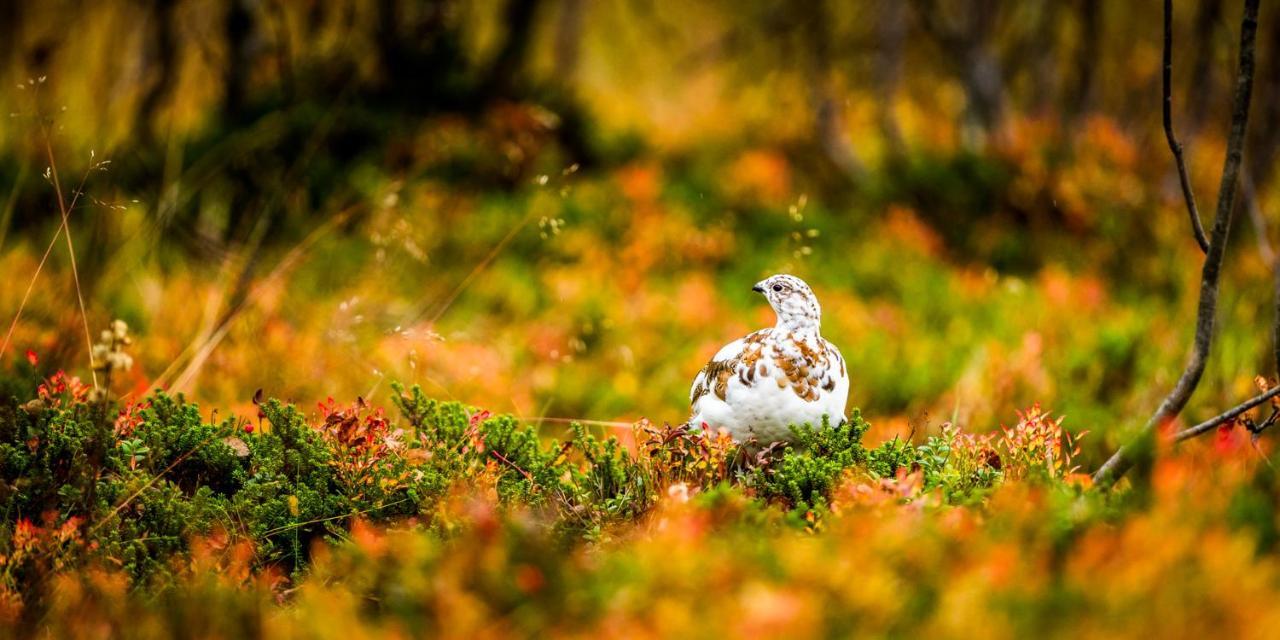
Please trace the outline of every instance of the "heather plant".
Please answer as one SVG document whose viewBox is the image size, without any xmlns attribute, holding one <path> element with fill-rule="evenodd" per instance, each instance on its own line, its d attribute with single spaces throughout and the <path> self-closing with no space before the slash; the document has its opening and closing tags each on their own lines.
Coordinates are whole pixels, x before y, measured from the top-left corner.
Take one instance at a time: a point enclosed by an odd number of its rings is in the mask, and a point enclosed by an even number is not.
<svg viewBox="0 0 1280 640">
<path fill-rule="evenodd" d="M 589 539 L 598 539 L 609 524 L 628 521 L 646 513 L 656 498 L 659 488 L 653 484 L 642 463 L 614 438 L 608 438 L 602 441 L 581 425 L 573 425 L 573 438 L 566 445 L 566 454 L 573 450 L 573 459 L 566 459 L 565 484 L 560 490 L 561 499 L 559 507 L 564 516 L 567 529 Z"/>
<path fill-rule="evenodd" d="M 942 433 L 931 437 L 917 448 L 918 459 L 926 488 L 939 489 L 946 500 L 953 503 L 969 503 L 980 501 L 1001 478 L 1002 463 L 991 443 L 992 437 L 986 434 L 978 435 L 967 433 L 948 422 L 941 427 Z"/>
<path fill-rule="evenodd" d="M 540 505 L 559 483 L 534 433 L 508 417 L 467 420 L 456 403 L 434 403 L 410 414 L 421 438 L 415 443 L 363 400 L 344 408 L 330 400 L 320 404 L 319 420 L 311 422 L 295 407 L 272 399 L 261 403 L 259 424 L 231 417 L 215 423 L 204 420 L 194 403 L 159 392 L 108 413 L 109 400 L 93 400 L 77 380 L 58 374 L 40 385 L 39 403 L 11 401 L 0 408 L 0 471 L 3 475 L 4 540 L 13 553 L 4 554 L 6 583 L 13 593 L 37 593 L 47 573 L 83 560 L 109 560 L 137 581 L 155 580 L 168 573 L 176 556 L 185 553 L 191 538 L 221 531 L 252 544 L 255 566 L 302 570 L 316 541 L 343 535 L 352 517 L 386 521 L 425 513 L 451 486 L 497 467 L 498 490 L 505 502 Z"/>
<path fill-rule="evenodd" d="M 661 488 L 679 484 L 704 490 L 735 479 L 747 468 L 759 465 L 768 460 L 774 449 L 768 447 L 749 456 L 748 450 L 741 448 L 724 432 L 711 433 L 701 429 L 692 429 L 689 424 L 657 426 L 646 420 L 636 424 L 632 433 L 639 451 L 638 460 L 643 467 L 650 486 Z"/>
<path fill-rule="evenodd" d="M 503 501 L 544 504 L 559 484 L 556 458 L 544 449 L 535 430 L 508 416 L 494 416 L 489 411 L 468 408 L 457 402 L 442 402 L 426 397 L 419 385 L 407 390 L 398 383 L 393 383 L 394 401 L 413 432 L 407 439 L 408 455 L 416 461 L 416 476 L 432 491 L 425 498 L 442 496 L 451 484 L 491 467 L 496 471 L 498 495 Z"/>
<path fill-rule="evenodd" d="M 232 627 L 275 635 L 274 615 L 311 629 L 304 612 L 362 630 L 430 632 L 467 627 L 458 606 L 508 632 L 590 632 L 608 618 L 629 628 L 643 627 L 641 611 L 669 597 L 702 597 L 718 620 L 755 620 L 756 608 L 740 609 L 714 594 L 727 589 L 739 597 L 864 611 L 857 623 L 798 615 L 788 626 L 885 632 L 936 629 L 950 575 L 964 581 L 966 562 L 988 562 L 965 547 L 974 542 L 997 554 L 1032 554 L 1031 562 L 1050 563 L 1072 590 L 1079 579 L 1070 551 L 1128 522 L 1124 502 L 1093 493 L 1074 470 L 1078 436 L 1064 429 L 1064 419 L 1033 405 L 1011 426 L 979 435 L 948 425 L 918 445 L 896 436 L 871 447 L 863 443 L 870 426 L 856 410 L 845 425 L 798 425 L 790 447 L 738 447 L 724 435 L 643 421 L 633 426 L 631 444 L 574 423 L 565 442 L 547 440 L 519 419 L 428 397 L 421 388 L 392 385 L 397 417 L 361 399 L 346 405 L 327 398 L 309 414 L 289 402 L 255 399 L 257 418 L 208 419 L 184 396 L 155 392 L 136 400 L 98 399 L 76 378 L 57 372 L 31 392 L 37 402 L 16 397 L 0 406 L 5 519 L 0 528 L 0 609 L 9 620 L 72 629 L 82 618 L 63 618 L 74 605 L 83 617 L 119 630 L 130 619 L 106 603 L 115 601 L 154 629 L 179 629 L 183 620 L 202 619 L 197 601 L 217 601 L 239 616 Z M 1261 473 L 1222 507 L 1237 531 L 1257 532 L 1265 546 L 1268 485 Z M 1019 595 L 983 586 L 987 610 L 1001 617 L 1000 599 Z M 888 584 L 910 585 L 897 607 L 885 608 Z M 1185 464 L 1162 470 L 1161 486 L 1185 481 Z M 100 467 L 87 462 L 103 433 L 108 439 Z M 921 552 L 946 569 L 920 575 Z M 1033 610 L 1019 624 L 1038 629 L 1045 619 Z M 979 517 L 1000 524 L 984 534 L 972 527 Z M 133 588 L 152 593 L 161 607 L 136 598 Z M 907 529 L 922 547 L 901 547 Z M 789 588 L 799 588 L 805 599 L 785 600 Z M 1011 571 L 1002 564 L 985 564 L 983 572 Z M 1041 591 L 1042 603 L 1067 596 Z M 372 604 L 348 608 L 349 597 Z M 664 596 L 659 584 L 680 585 Z M 842 567 L 857 565 L 857 580 Z"/>
<path fill-rule="evenodd" d="M 752 477 L 752 486 L 760 497 L 766 500 L 782 500 L 800 512 L 823 506 L 843 473 L 856 465 L 864 465 L 869 458 L 861 440 L 869 426 L 856 408 L 846 424 L 833 427 L 825 416 L 821 425 L 798 425 L 792 427 L 796 438 L 794 446 L 786 449 L 772 463 L 755 470 Z"/>
<path fill-rule="evenodd" d="M 736 447 L 726 436 L 640 422 L 635 449 L 575 424 L 566 443 L 542 442 L 536 431 L 515 419 L 428 398 L 419 387 L 394 386 L 403 424 L 362 400 L 344 406 L 328 398 L 311 419 L 294 406 L 272 399 L 260 402 L 258 422 L 230 416 L 216 423 L 203 418 L 196 404 L 160 391 L 111 411 L 112 400 L 91 400 L 84 385 L 59 373 L 40 385 L 38 406 L 13 400 L 0 408 L 7 541 L 6 579 L 12 594 L 31 588 L 50 573 L 80 562 L 109 560 L 138 582 L 162 580 L 171 573 L 174 558 L 188 553 L 192 537 L 223 535 L 249 543 L 256 568 L 279 567 L 296 574 L 307 566 L 316 543 L 344 539 L 352 521 L 417 522 L 445 534 L 449 497 L 475 483 L 490 484 L 497 506 L 546 514 L 565 542 L 603 540 L 612 531 L 644 519 L 665 499 L 695 497 L 707 504 L 733 504 L 738 483 L 763 504 L 778 502 L 798 515 L 825 508 L 834 490 L 850 472 L 887 478 L 928 462 L 928 444 L 918 451 L 897 438 L 869 451 L 860 442 L 868 426 L 857 412 L 846 426 L 798 426 L 795 446 L 751 451 Z"/>
<path fill-rule="evenodd" d="M 105 1 L 5 4 L 0 21 L 0 271 L 0 636 L 243 637 L 1264 637 L 1280 620 L 1280 491 L 1270 430 L 1278 419 L 1274 340 L 1276 169 L 1280 83 L 1273 48 L 1280 26 L 1256 1 L 1165 3 L 1163 42 L 1151 7 L 1140 3 L 814 2 L 602 2 L 342 0 L 327 3 Z M 823 300 L 822 334 L 843 350 L 856 412 L 848 425 L 798 425 L 791 446 L 766 446 L 686 428 L 688 377 L 725 341 L 774 320 L 744 285 L 777 271 L 803 276 Z M 920 415 L 948 416 L 937 428 L 917 429 Z"/>
</svg>

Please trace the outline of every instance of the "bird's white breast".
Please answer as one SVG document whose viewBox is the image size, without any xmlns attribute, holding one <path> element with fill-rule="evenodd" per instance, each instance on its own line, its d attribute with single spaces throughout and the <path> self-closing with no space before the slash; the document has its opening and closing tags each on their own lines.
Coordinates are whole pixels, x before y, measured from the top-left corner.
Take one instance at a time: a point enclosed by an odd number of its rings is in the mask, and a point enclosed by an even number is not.
<svg viewBox="0 0 1280 640">
<path fill-rule="evenodd" d="M 735 341 L 722 348 L 695 379 L 691 394 L 691 426 L 727 430 L 734 439 L 741 442 L 753 439 L 760 444 L 789 440 L 793 437 L 789 425 L 808 423 L 817 427 L 825 414 L 832 425 L 843 422 L 849 383 L 844 361 L 835 346 L 816 336 L 800 338 L 774 330 L 766 330 Z"/>
</svg>

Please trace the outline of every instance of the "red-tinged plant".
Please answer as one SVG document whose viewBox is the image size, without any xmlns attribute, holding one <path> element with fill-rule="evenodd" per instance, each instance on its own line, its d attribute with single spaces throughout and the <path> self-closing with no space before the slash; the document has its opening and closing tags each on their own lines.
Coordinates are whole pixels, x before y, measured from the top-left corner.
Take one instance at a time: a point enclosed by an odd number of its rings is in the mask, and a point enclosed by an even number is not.
<svg viewBox="0 0 1280 640">
<path fill-rule="evenodd" d="M 81 525 L 84 519 L 77 516 L 67 518 L 60 524 L 56 522 L 58 514 L 52 510 L 44 515 L 45 526 L 34 524 L 29 518 L 20 518 L 14 523 L 7 548 L 7 554 L 0 555 L 0 586 L 5 592 L 20 594 L 32 584 L 71 564 L 75 558 L 75 550 L 83 545 Z"/>
<path fill-rule="evenodd" d="M 121 438 L 127 438 L 131 436 L 136 428 L 143 422 L 144 418 L 142 414 L 146 409 L 150 408 L 151 404 L 149 400 L 139 402 L 130 402 L 120 409 L 114 424 L 114 430 L 116 435 Z"/>
<path fill-rule="evenodd" d="M 913 471 L 903 467 L 898 469 L 893 478 L 876 478 L 850 472 L 846 472 L 844 479 L 832 496 L 832 512 L 838 514 L 848 507 L 868 507 L 872 508 L 909 506 L 919 508 L 938 503 L 938 497 L 936 493 L 926 491 L 924 474 L 923 470 L 918 468 Z"/>
<path fill-rule="evenodd" d="M 485 452 L 485 444 L 482 432 L 482 427 L 484 422 L 492 416 L 491 412 L 487 410 L 479 410 L 470 414 L 468 418 L 468 425 L 465 433 L 464 442 L 464 450 L 468 450 L 481 453 Z"/>
<path fill-rule="evenodd" d="M 723 431 L 712 434 L 707 428 L 693 432 L 687 425 L 672 426 L 666 423 L 660 427 L 643 419 L 634 426 L 635 438 L 643 455 L 640 457 L 656 487 L 666 487 L 680 483 L 696 489 L 704 489 L 730 479 L 734 472 L 734 463 L 739 450 L 729 435 Z"/>
<path fill-rule="evenodd" d="M 62 370 L 58 371 L 41 383 L 37 388 L 39 399 L 49 406 L 61 406 L 83 402 L 87 399 L 92 388 L 81 381 L 79 377 L 69 376 Z"/>
<path fill-rule="evenodd" d="M 399 448 L 398 443 L 382 408 L 372 408 L 362 399 L 349 406 L 341 407 L 331 398 L 317 404 L 323 421 L 318 427 L 335 452 L 333 464 L 340 479 L 350 487 L 359 488 L 362 496 L 364 490 L 378 483 L 384 489 L 398 487 L 405 478 L 386 478 L 372 471 Z"/>
<path fill-rule="evenodd" d="M 1080 453 L 1078 441 L 1085 433 L 1073 435 L 1061 426 L 1065 416 L 1053 418 L 1036 404 L 1024 411 L 1018 411 L 1019 421 L 1012 427 L 1002 426 L 997 445 L 1002 454 L 1005 475 L 1012 477 L 1023 477 L 1033 469 L 1044 469 L 1051 477 L 1063 478 L 1075 472 L 1079 467 L 1072 462 Z"/>
<path fill-rule="evenodd" d="M 490 411 L 486 410 L 481 410 L 471 413 L 468 419 L 468 426 L 473 429 L 479 428 L 480 425 L 492 415 Z"/>
<path fill-rule="evenodd" d="M 357 449 L 377 450 L 386 447 L 389 434 L 389 424 L 382 408 L 372 408 L 362 399 L 358 399 L 356 404 L 346 407 L 340 407 L 331 397 L 318 405 L 324 422 L 321 427 L 330 440 L 348 448 Z"/>
<path fill-rule="evenodd" d="M 965 432 L 959 427 L 950 423 L 942 425 L 943 436 L 950 442 L 950 465 L 962 473 L 969 473 L 980 469 L 987 468 L 997 471 L 1002 470 L 1003 461 L 996 449 L 997 443 L 993 434 L 977 434 Z"/>
</svg>

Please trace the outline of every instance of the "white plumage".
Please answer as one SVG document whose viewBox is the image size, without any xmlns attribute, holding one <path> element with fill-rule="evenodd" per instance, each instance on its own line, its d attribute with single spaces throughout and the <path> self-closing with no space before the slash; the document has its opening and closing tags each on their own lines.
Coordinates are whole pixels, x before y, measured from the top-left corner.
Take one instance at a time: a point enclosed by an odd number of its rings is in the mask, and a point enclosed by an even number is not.
<svg viewBox="0 0 1280 640">
<path fill-rule="evenodd" d="M 744 336 L 720 349 L 694 379 L 690 393 L 692 426 L 714 430 L 724 428 L 738 442 L 754 441 L 761 445 L 792 439 L 790 425 L 807 423 L 819 427 L 825 414 L 832 426 L 843 422 L 849 384 L 845 362 L 838 349 L 820 335 L 820 307 L 811 289 L 801 279 L 788 275 L 775 275 L 755 285 L 752 289 L 764 294 L 777 314 L 777 326 Z"/>
</svg>

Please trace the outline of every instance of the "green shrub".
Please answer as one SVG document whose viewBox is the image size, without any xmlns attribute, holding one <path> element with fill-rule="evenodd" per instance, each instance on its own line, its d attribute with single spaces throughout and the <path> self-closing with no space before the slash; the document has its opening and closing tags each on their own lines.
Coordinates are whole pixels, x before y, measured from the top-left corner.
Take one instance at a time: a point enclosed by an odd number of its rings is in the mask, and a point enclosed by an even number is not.
<svg viewBox="0 0 1280 640">
<path fill-rule="evenodd" d="M 566 447 L 576 454 L 582 464 L 567 464 L 567 481 L 560 487 L 561 509 L 564 516 L 562 528 L 571 534 L 590 539 L 599 538 L 608 523 L 634 519 L 647 512 L 658 498 L 653 476 L 613 437 L 601 441 L 582 425 L 573 423 L 573 438 Z"/>
<path fill-rule="evenodd" d="M 999 469 L 969 455 L 960 455 L 953 446 L 953 434 L 933 435 L 916 448 L 918 464 L 923 472 L 925 489 L 940 491 L 944 500 L 950 504 L 968 504 L 981 501 L 1002 477 Z"/>
<path fill-rule="evenodd" d="M 158 392 L 117 409 L 108 400 L 90 400 L 88 390 L 71 378 L 44 385 L 38 402 L 10 402 L 0 407 L 0 505 L 6 516 L 0 524 L 0 583 L 9 593 L 38 594 L 51 573 L 90 559 L 121 569 L 136 583 L 166 583 L 194 537 L 214 536 L 248 543 L 254 568 L 276 567 L 293 576 L 308 567 L 314 542 L 346 538 L 355 519 L 386 523 L 408 519 L 443 539 L 459 531 L 449 520 L 450 497 L 493 487 L 496 508 L 533 512 L 561 544 L 603 540 L 614 528 L 638 521 L 670 493 L 682 502 L 685 495 L 712 522 L 811 528 L 829 504 L 832 492 L 850 473 L 890 479 L 903 470 L 921 470 L 928 488 L 941 490 L 953 503 L 978 498 L 999 479 L 999 472 L 975 462 L 976 448 L 961 465 L 944 438 L 933 438 L 918 448 L 898 437 L 869 450 L 861 442 L 869 427 L 857 410 L 845 425 L 796 426 L 794 445 L 749 456 L 729 439 L 670 426 L 637 425 L 635 453 L 613 437 L 603 438 L 575 423 L 568 443 L 542 442 L 536 430 L 512 418 L 428 398 L 419 387 L 393 386 L 401 419 L 393 420 L 361 400 L 345 406 L 328 399 L 318 405 L 318 417 L 275 399 L 260 403 L 257 422 L 230 417 L 214 423 L 183 397 Z"/>
<path fill-rule="evenodd" d="M 758 496 L 769 501 L 782 500 L 802 512 L 826 503 L 832 490 L 845 470 L 868 462 L 868 453 L 861 441 L 869 426 L 862 418 L 860 413 L 856 408 L 847 423 L 832 427 L 825 415 L 820 426 L 805 425 L 793 426 L 796 441 L 771 463 L 754 470 L 751 479 Z"/>
</svg>

